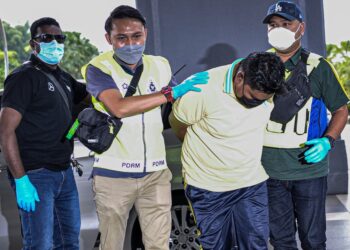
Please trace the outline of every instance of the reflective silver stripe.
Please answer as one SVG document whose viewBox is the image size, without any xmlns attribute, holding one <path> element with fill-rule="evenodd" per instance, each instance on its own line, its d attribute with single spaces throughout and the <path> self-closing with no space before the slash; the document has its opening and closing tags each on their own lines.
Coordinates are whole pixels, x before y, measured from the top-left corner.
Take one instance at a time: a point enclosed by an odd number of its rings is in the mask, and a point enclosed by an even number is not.
<svg viewBox="0 0 350 250">
<path fill-rule="evenodd" d="M 144 151 L 144 168 L 143 172 L 148 172 L 146 171 L 147 165 L 147 157 L 146 155 L 147 151 L 146 146 L 145 133 L 145 129 L 144 114 L 145 116 L 144 111 L 141 115 L 142 119 L 142 132 Z M 138 89 L 139 95 L 141 95 L 141 92 L 139 86 L 137 87 Z"/>
</svg>

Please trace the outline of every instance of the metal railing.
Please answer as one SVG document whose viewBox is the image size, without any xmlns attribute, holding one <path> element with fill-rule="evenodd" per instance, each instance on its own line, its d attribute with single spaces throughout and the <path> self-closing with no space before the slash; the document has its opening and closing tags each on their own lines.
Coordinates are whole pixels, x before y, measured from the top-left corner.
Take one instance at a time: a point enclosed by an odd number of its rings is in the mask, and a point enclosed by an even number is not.
<svg viewBox="0 0 350 250">
<path fill-rule="evenodd" d="M 3 48 L 4 54 L 4 77 L 6 78 L 8 76 L 9 72 L 9 62 L 8 53 L 7 42 L 5 30 L 4 26 L 1 19 L 0 20 L 0 34 L 3 40 L 4 44 Z"/>
</svg>

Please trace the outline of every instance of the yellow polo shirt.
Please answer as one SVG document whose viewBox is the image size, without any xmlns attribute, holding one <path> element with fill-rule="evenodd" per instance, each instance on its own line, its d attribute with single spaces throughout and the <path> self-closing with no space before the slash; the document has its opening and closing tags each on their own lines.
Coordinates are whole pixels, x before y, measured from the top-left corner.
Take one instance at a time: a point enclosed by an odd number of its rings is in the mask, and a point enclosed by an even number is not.
<svg viewBox="0 0 350 250">
<path fill-rule="evenodd" d="M 223 66 L 209 70 L 210 79 L 207 85 L 200 85 L 202 92 L 190 92 L 174 103 L 173 110 L 174 116 L 182 123 L 189 125 L 182 147 L 182 155 L 183 173 L 186 183 L 193 186 L 211 191 L 221 192 L 234 190 L 254 185 L 260 183 L 268 178 L 262 166 L 261 161 L 264 133 L 272 108 L 272 104 L 265 102 L 257 107 L 249 109 L 240 104 L 237 100 L 232 88 L 232 79 L 233 69 L 237 61 L 230 65 Z"/>
</svg>

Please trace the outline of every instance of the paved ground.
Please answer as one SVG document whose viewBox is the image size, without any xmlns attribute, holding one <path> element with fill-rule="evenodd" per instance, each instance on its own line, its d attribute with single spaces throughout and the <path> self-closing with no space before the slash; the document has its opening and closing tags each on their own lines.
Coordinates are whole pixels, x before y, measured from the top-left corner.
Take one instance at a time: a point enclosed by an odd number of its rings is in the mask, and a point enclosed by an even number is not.
<svg viewBox="0 0 350 250">
<path fill-rule="evenodd" d="M 327 249 L 332 250 L 350 250 L 350 198 L 348 194 L 344 195 L 340 195 L 330 196 L 327 199 L 327 236 L 328 240 Z M 347 125 L 342 134 L 342 138 L 345 142 L 348 159 L 348 167 L 350 164 L 349 160 L 350 158 L 350 125 Z M 348 183 L 348 191 L 350 186 Z"/>
</svg>

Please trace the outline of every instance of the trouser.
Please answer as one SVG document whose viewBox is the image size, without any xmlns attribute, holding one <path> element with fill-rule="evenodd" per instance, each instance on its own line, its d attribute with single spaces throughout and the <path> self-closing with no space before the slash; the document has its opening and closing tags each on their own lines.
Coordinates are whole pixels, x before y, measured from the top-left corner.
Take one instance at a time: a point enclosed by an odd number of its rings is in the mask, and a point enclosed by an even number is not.
<svg viewBox="0 0 350 250">
<path fill-rule="evenodd" d="M 187 185 L 185 192 L 193 211 L 198 228 L 200 232 L 199 241 L 203 249 L 208 250 L 231 250 L 235 249 L 244 250 L 267 250 L 268 234 L 268 207 L 266 181 L 253 186 L 225 192 L 213 192 Z"/>
<path fill-rule="evenodd" d="M 61 171 L 53 171 L 43 168 L 38 169 L 26 172 L 31 182 L 36 189 L 41 202 L 36 202 L 36 208 L 34 212 L 27 212 L 22 209 L 18 209 L 20 214 L 23 238 L 23 250 L 41 250 L 62 249 L 79 250 L 80 217 L 79 200 L 78 193 L 72 169 L 70 166 L 67 170 Z M 15 185 L 13 179 L 11 179 L 11 185 L 15 190 Z"/>
<path fill-rule="evenodd" d="M 105 250 L 122 250 L 124 242 L 127 223 L 130 210 L 134 205 L 138 215 L 142 233 L 142 238 L 144 245 L 147 250 L 164 250 L 169 249 L 169 242 L 171 227 L 171 186 L 170 182 L 172 177 L 171 171 L 167 169 L 151 173 L 142 178 L 112 178 L 94 175 L 93 183 L 94 199 L 96 204 L 99 223 L 99 228 L 101 233 L 100 242 L 100 249 Z"/>
<path fill-rule="evenodd" d="M 267 180 L 269 200 L 270 228 L 270 241 L 275 250 L 297 250 L 297 246 L 295 236 L 297 228 L 303 250 L 321 250 L 326 249 L 326 221 L 325 204 L 327 188 L 327 177 L 325 177 L 303 180 L 286 181 L 271 179 Z"/>
</svg>

